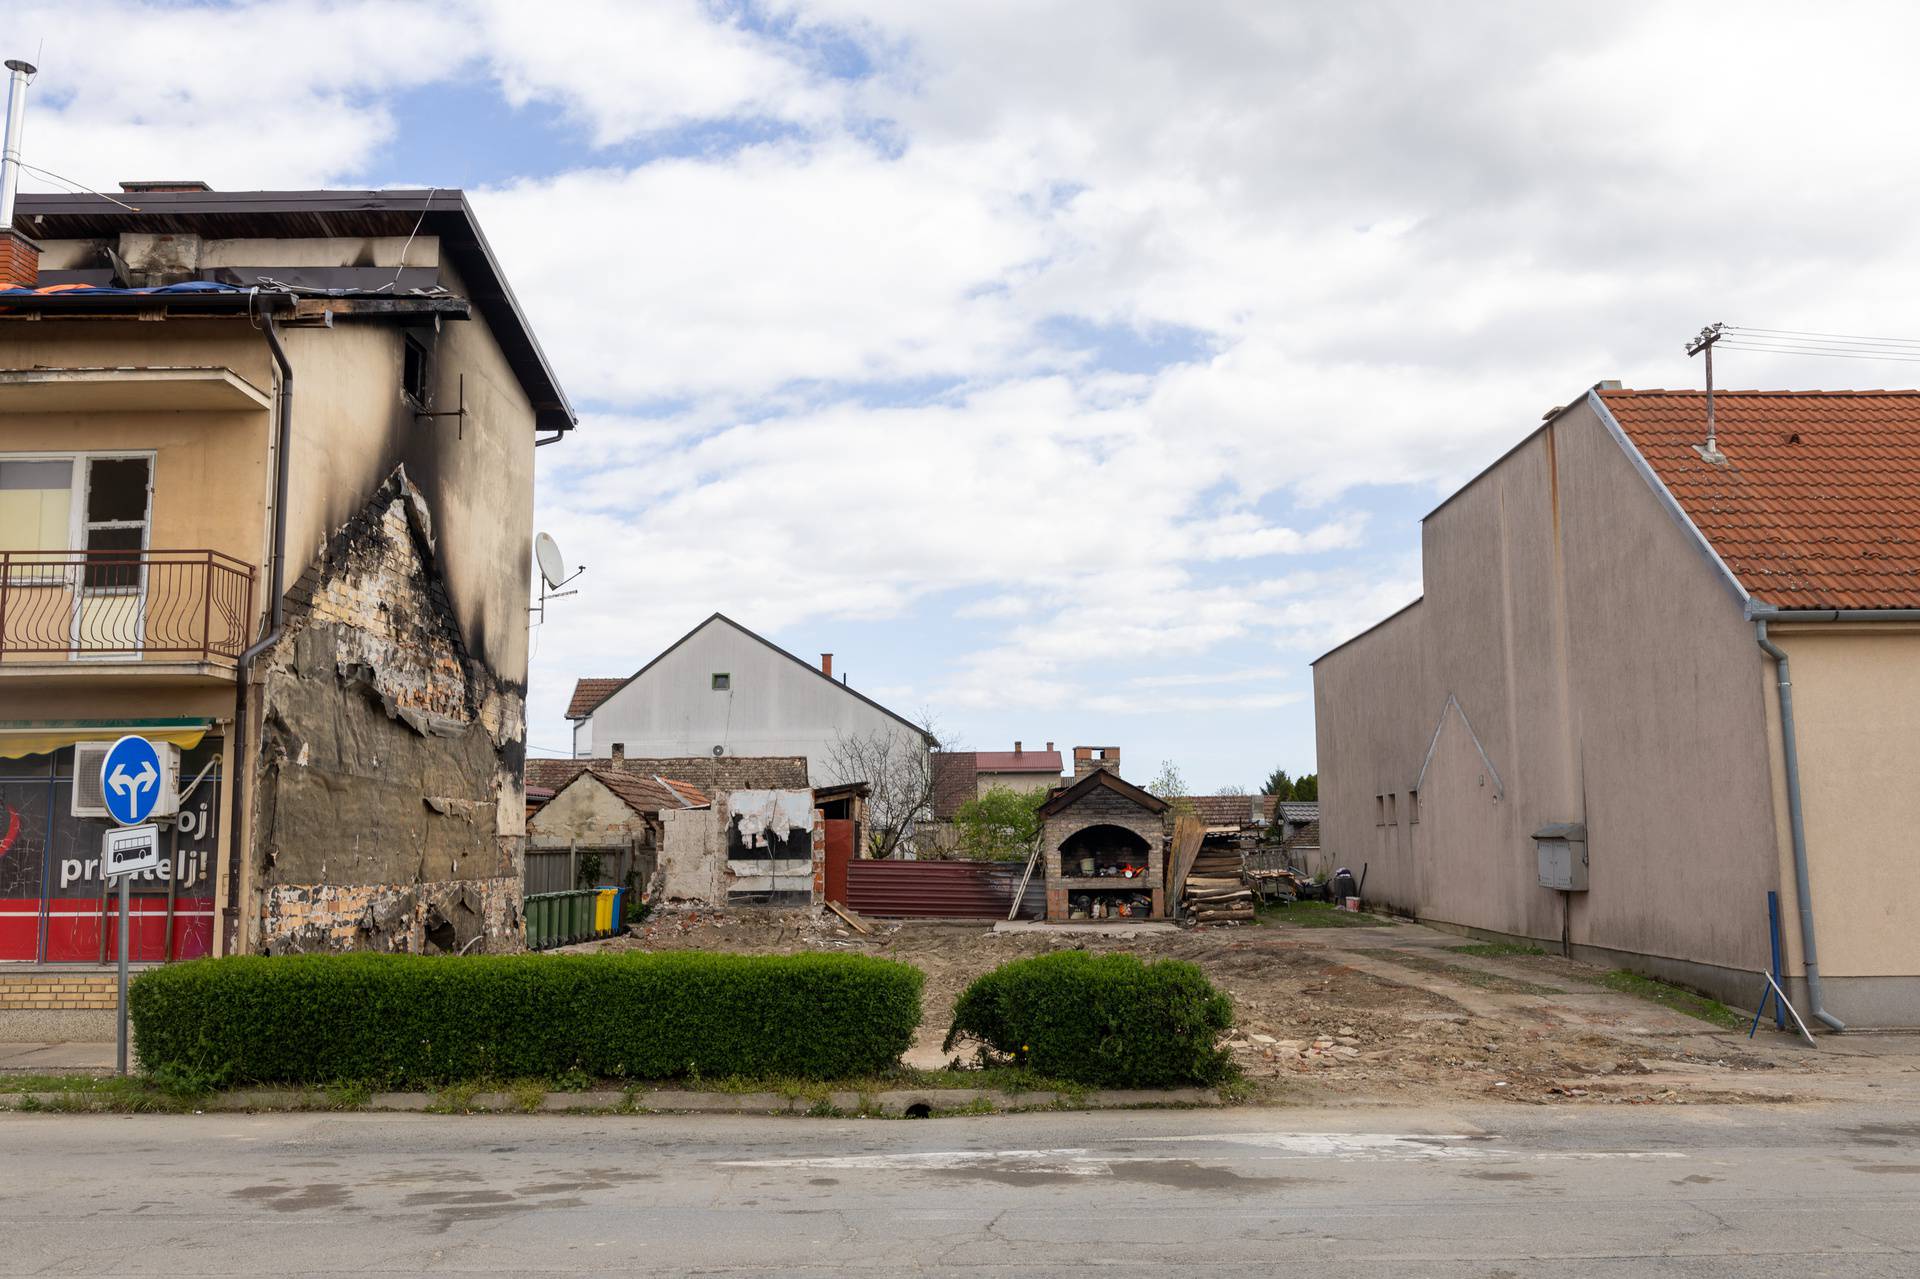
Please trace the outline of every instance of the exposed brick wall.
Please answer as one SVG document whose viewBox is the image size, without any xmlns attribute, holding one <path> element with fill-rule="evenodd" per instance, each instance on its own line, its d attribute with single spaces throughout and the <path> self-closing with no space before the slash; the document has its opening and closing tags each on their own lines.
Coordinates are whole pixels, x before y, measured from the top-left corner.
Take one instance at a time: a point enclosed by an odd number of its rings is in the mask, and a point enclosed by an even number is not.
<svg viewBox="0 0 1920 1279">
<path fill-rule="evenodd" d="M 61 974 L 35 972 L 16 974 L 0 974 L 0 1010 L 58 1011 L 65 1010 L 114 1010 L 117 1006 L 117 976 L 113 974 Z"/>
<path fill-rule="evenodd" d="M 521 880 L 517 877 L 418 884 L 278 885 L 268 889 L 265 905 L 266 952 L 271 953 L 347 951 L 500 953 L 522 949 Z"/>
</svg>

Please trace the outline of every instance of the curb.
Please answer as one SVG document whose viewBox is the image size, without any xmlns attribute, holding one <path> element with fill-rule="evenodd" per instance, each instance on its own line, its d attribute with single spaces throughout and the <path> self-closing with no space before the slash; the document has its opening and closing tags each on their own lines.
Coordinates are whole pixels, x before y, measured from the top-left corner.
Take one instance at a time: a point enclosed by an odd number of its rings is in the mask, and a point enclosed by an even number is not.
<svg viewBox="0 0 1920 1279">
<path fill-rule="evenodd" d="M 541 1094 L 537 1102 L 505 1092 L 479 1092 L 463 1101 L 458 1113 L 505 1114 L 538 1113 L 590 1113 L 759 1115 L 930 1117 L 955 1113 L 990 1114 L 1044 1109 L 1074 1111 L 1167 1107 L 1218 1107 L 1224 1104 L 1217 1092 L 1200 1088 L 1093 1090 L 1076 1096 L 1050 1091 L 1011 1093 L 994 1090 L 957 1088 L 860 1093 L 843 1089 L 813 1098 L 772 1093 L 735 1093 L 650 1089 L 629 1092 L 605 1090 Z M 375 1093 L 360 1105 L 340 1106 L 325 1091 L 251 1088 L 218 1093 L 181 1105 L 198 1113 L 281 1111 L 425 1113 L 450 1110 L 452 1104 L 443 1095 L 418 1092 Z M 85 1092 L 0 1093 L 0 1110 L 42 1110 L 61 1113 L 126 1111 L 121 1099 Z"/>
</svg>

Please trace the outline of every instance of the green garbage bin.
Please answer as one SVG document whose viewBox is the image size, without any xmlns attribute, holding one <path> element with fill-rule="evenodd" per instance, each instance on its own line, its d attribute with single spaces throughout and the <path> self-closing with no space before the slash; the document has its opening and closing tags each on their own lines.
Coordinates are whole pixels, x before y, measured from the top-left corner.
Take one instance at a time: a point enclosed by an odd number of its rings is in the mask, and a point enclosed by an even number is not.
<svg viewBox="0 0 1920 1279">
<path fill-rule="evenodd" d="M 594 892 L 590 890 L 576 890 L 571 894 L 572 920 L 570 941 L 576 943 L 588 940 L 592 937 Z"/>
<path fill-rule="evenodd" d="M 529 949 L 538 950 L 546 948 L 548 911 L 545 895 L 536 894 L 527 896 L 524 900 L 523 909 L 527 945 Z"/>
</svg>

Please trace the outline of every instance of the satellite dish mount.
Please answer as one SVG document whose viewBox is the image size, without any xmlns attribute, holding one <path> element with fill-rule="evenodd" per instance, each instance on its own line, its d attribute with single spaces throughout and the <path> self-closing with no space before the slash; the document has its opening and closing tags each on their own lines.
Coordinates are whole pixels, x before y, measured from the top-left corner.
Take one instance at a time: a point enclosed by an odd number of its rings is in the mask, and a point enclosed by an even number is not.
<svg viewBox="0 0 1920 1279">
<path fill-rule="evenodd" d="M 577 595 L 578 590 L 559 590 L 585 573 L 585 566 L 579 566 L 569 575 L 565 569 L 565 562 L 555 541 L 548 533 L 542 532 L 536 536 L 534 545 L 535 557 L 540 575 L 540 589 L 537 603 L 529 607 L 529 611 L 544 622 L 546 605 L 549 600 Z"/>
</svg>

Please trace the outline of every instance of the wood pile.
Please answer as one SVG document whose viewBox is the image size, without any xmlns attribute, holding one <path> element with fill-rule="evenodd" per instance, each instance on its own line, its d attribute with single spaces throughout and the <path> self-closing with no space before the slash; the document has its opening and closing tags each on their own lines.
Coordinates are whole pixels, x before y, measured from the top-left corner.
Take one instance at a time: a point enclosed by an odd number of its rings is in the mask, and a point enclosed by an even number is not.
<svg viewBox="0 0 1920 1279">
<path fill-rule="evenodd" d="M 1189 876 L 1184 886 L 1182 904 L 1185 915 L 1200 924 L 1250 922 L 1255 918 L 1254 894 L 1241 881 L 1237 874 L 1231 876 L 1196 873 Z"/>
</svg>

